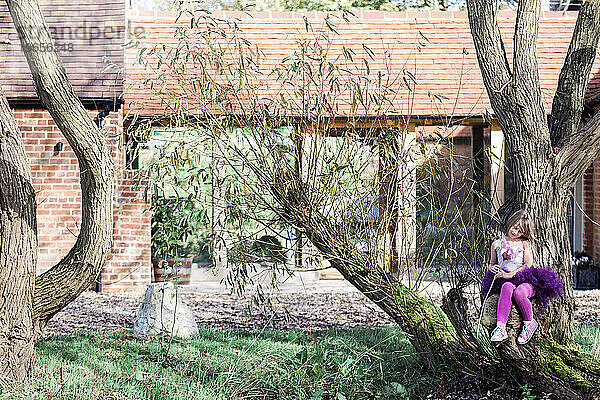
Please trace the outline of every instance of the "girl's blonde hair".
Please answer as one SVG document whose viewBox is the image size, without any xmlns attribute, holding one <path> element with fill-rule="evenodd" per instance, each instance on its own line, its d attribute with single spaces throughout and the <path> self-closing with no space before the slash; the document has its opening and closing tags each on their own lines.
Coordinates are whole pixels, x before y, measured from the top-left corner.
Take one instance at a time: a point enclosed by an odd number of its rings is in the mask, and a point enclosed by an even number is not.
<svg viewBox="0 0 600 400">
<path fill-rule="evenodd" d="M 520 210 L 513 213 L 510 217 L 507 222 L 506 228 L 504 233 L 507 235 L 510 228 L 518 224 L 519 224 L 522 233 L 522 237 L 527 240 L 532 244 L 535 238 L 535 234 L 533 221 L 526 210 Z"/>
</svg>

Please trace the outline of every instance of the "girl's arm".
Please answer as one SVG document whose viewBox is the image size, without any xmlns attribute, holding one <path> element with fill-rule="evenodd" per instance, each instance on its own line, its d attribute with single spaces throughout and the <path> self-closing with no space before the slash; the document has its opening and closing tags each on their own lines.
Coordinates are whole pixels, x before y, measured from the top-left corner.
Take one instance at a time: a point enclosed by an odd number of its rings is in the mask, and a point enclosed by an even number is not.
<svg viewBox="0 0 600 400">
<path fill-rule="evenodd" d="M 499 272 L 501 270 L 499 266 L 498 265 L 497 254 L 498 240 L 497 240 L 492 243 L 491 249 L 490 262 L 488 267 L 489 271 L 495 274 Z"/>
<path fill-rule="evenodd" d="M 533 256 L 533 250 L 531 245 L 528 240 L 523 242 L 524 252 L 524 260 L 523 264 L 527 267 L 531 267 L 533 264 L 534 257 Z"/>
</svg>

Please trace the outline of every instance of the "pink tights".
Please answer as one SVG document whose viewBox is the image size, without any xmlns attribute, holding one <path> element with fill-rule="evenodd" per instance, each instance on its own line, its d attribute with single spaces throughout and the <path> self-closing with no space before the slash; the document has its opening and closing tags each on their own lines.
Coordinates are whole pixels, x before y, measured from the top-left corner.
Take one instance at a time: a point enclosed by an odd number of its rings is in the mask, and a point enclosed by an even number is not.
<svg viewBox="0 0 600 400">
<path fill-rule="evenodd" d="M 535 294 L 535 288 L 529 283 L 521 283 L 518 287 L 511 282 L 507 282 L 502 285 L 498 304 L 497 315 L 497 320 L 506 324 L 507 322 L 511 307 L 511 297 L 514 297 L 517 306 L 521 312 L 524 321 L 531 321 L 533 317 L 532 305 L 529 299 Z"/>
</svg>

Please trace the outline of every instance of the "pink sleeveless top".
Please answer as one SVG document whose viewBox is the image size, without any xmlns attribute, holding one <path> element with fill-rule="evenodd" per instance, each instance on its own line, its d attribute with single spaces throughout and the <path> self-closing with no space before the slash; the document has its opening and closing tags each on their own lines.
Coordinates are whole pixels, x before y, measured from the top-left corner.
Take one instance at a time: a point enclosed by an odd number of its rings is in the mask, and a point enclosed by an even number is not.
<svg viewBox="0 0 600 400">
<path fill-rule="evenodd" d="M 511 272 L 516 269 L 522 266 L 524 261 L 523 258 L 524 249 L 519 246 L 510 245 L 508 241 L 504 238 L 502 238 L 499 245 L 497 252 L 498 263 L 505 272 Z"/>
</svg>

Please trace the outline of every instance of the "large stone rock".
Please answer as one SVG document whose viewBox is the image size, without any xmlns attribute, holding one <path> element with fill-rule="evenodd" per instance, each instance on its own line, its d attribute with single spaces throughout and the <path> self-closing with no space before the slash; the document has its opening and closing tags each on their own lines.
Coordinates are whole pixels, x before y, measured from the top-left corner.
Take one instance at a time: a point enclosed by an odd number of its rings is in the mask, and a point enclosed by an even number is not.
<svg viewBox="0 0 600 400">
<path fill-rule="evenodd" d="M 198 327 L 192 312 L 183 302 L 180 294 L 172 282 L 162 282 L 149 284 L 146 291 L 145 296 L 138 311 L 134 325 L 134 333 L 155 335 L 161 333 L 166 333 L 170 335 L 181 337 L 187 337 L 198 334 Z"/>
</svg>

